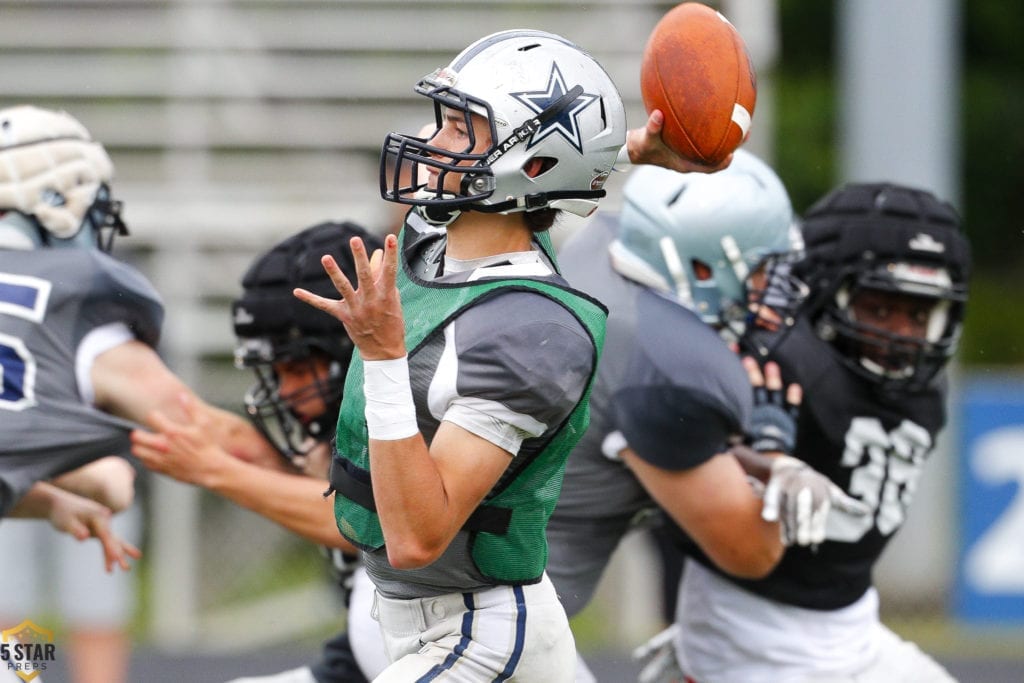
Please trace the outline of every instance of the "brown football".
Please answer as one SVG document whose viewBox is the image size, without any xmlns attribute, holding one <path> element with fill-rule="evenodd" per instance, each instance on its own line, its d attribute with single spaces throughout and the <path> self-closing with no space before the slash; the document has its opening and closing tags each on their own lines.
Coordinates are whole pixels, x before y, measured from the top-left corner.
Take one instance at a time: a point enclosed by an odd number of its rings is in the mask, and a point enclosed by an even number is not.
<svg viewBox="0 0 1024 683">
<path fill-rule="evenodd" d="M 697 2 L 684 2 L 666 13 L 656 25 L 643 51 L 641 67 L 641 94 L 648 113 L 659 108 L 666 118 L 661 136 L 666 144 L 682 156 L 706 165 L 716 166 L 745 141 L 749 133 L 756 100 L 756 75 L 744 41 L 733 25 L 716 10 Z"/>
</svg>

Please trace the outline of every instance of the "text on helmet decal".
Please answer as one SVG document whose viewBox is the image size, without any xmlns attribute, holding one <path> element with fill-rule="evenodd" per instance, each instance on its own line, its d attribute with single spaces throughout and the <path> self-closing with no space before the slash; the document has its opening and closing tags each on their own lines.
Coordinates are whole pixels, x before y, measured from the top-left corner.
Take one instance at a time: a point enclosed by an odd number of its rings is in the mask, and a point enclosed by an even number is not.
<svg viewBox="0 0 1024 683">
<path fill-rule="evenodd" d="M 487 156 L 485 161 L 487 165 L 491 165 L 500 158 L 507 152 L 528 138 L 541 127 L 541 123 L 538 118 L 533 118 L 526 121 L 518 128 L 506 139 L 498 144 L 495 150 Z"/>
</svg>

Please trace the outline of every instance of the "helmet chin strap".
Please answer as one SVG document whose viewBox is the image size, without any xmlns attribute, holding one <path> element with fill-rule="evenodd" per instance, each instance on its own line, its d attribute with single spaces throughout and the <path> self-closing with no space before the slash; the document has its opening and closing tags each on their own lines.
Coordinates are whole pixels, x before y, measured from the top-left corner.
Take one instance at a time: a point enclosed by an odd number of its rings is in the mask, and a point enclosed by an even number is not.
<svg viewBox="0 0 1024 683">
<path fill-rule="evenodd" d="M 865 356 L 861 356 L 860 362 L 863 367 L 874 374 L 886 379 L 895 380 L 907 379 L 914 374 L 914 369 L 911 365 L 896 369 L 888 369 L 884 367 L 879 363 Z"/>
<path fill-rule="evenodd" d="M 434 205 L 421 205 L 414 207 L 425 222 L 432 226 L 439 227 L 446 227 L 463 212 L 459 209 Z"/>
</svg>

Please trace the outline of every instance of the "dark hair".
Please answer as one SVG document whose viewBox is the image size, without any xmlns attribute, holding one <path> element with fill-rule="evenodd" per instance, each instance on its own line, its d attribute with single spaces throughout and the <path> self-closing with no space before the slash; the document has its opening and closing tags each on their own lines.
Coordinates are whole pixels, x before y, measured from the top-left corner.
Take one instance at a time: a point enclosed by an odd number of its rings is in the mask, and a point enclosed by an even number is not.
<svg viewBox="0 0 1024 683">
<path fill-rule="evenodd" d="M 549 230 L 553 225 L 558 215 L 560 210 L 549 207 L 532 211 L 529 211 L 524 214 L 524 220 L 527 227 L 534 233 L 540 233 Z"/>
</svg>

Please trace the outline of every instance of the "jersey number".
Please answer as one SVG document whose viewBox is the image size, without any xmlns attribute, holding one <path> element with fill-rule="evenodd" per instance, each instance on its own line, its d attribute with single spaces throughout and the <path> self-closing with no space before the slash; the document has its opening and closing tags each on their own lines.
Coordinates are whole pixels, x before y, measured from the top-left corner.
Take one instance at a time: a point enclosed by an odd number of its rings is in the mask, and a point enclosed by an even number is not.
<svg viewBox="0 0 1024 683">
<path fill-rule="evenodd" d="M 36 405 L 35 394 L 36 363 L 33 355 L 20 338 L 0 332 L 0 409 L 19 411 Z M 0 273 L 0 313 L 26 319 L 38 323 L 42 321 L 51 288 L 51 282 L 39 278 Z"/>
<path fill-rule="evenodd" d="M 910 421 L 905 421 L 888 433 L 877 418 L 854 418 L 846 435 L 842 465 L 853 469 L 848 492 L 873 508 L 875 514 L 856 517 L 835 510 L 828 518 L 827 537 L 833 541 L 854 542 L 860 539 L 874 526 L 886 537 L 901 527 L 916 489 L 926 455 L 933 443 L 927 430 Z"/>
</svg>

